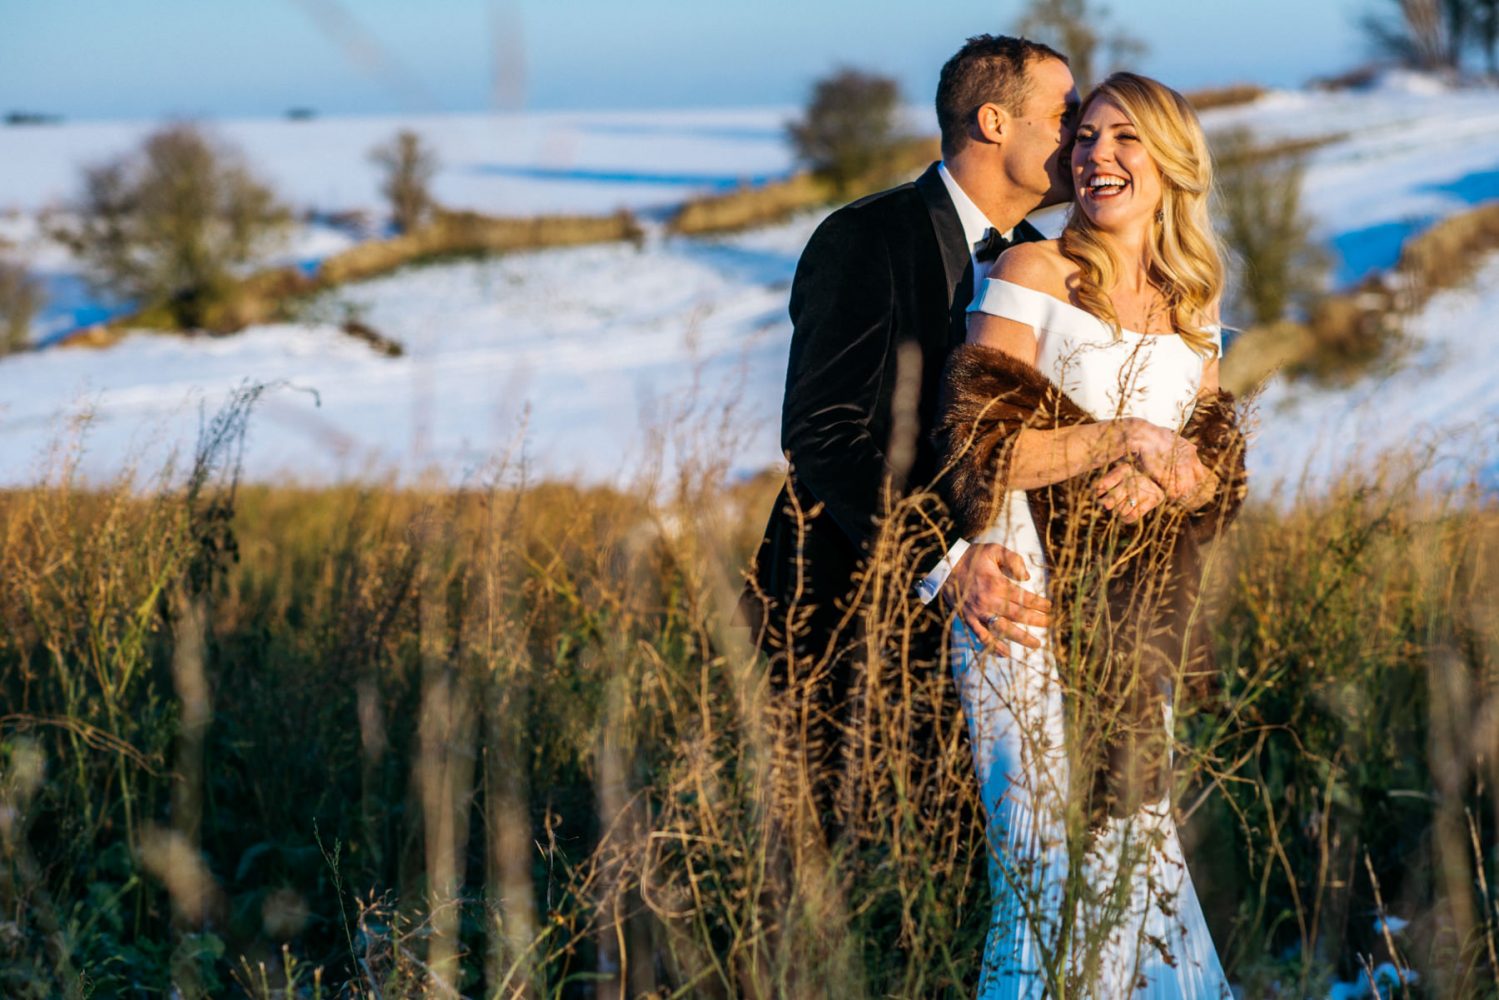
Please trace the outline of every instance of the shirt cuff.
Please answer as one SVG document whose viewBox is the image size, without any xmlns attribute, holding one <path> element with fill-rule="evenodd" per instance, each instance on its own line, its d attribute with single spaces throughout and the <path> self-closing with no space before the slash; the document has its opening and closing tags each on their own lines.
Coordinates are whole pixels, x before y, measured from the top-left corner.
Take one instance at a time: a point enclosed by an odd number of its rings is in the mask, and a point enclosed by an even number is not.
<svg viewBox="0 0 1499 1000">
<path fill-rule="evenodd" d="M 971 544 L 965 539 L 960 538 L 951 547 L 935 567 L 916 584 L 917 595 L 921 604 L 927 605 L 934 599 Z"/>
</svg>

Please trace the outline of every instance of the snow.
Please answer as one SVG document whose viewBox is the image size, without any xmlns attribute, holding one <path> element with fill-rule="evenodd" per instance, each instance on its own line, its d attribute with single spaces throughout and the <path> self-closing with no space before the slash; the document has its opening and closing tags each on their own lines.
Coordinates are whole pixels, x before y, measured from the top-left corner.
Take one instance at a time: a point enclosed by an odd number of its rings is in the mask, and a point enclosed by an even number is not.
<svg viewBox="0 0 1499 1000">
<path fill-rule="evenodd" d="M 542 474 L 629 479 L 646 456 L 646 431 L 705 402 L 711 411 L 737 399 L 736 427 L 752 429 L 737 469 L 749 473 L 772 463 L 778 454 L 775 427 L 785 360 L 785 295 L 797 255 L 816 219 L 809 219 L 721 242 L 663 240 L 642 250 L 611 245 L 411 269 L 334 293 L 310 306 L 305 323 L 258 327 L 225 339 L 134 334 L 107 350 L 45 350 L 5 359 L 0 368 L 11 391 L 0 409 L 0 448 L 9 459 L 0 474 L 8 482 L 31 480 L 37 470 L 16 460 L 42 453 L 71 413 L 91 413 L 82 469 L 104 473 L 128 459 L 146 469 L 191 446 L 201 406 L 211 409 L 245 381 L 275 383 L 252 427 L 246 472 L 254 478 L 309 481 L 437 470 L 460 478 L 505 455 L 523 429 L 527 453 Z M 405 345 L 405 357 L 386 359 L 336 328 L 345 316 L 356 316 Z"/>
<path fill-rule="evenodd" d="M 1406 326 L 1408 345 L 1394 370 L 1377 373 L 1345 388 L 1320 387 L 1282 377 L 1270 381 L 1258 402 L 1261 426 L 1248 456 L 1251 480 L 1262 493 L 1283 486 L 1288 494 L 1303 485 L 1316 490 L 1351 468 L 1369 469 L 1380 455 L 1400 455 L 1436 477 L 1436 481 L 1457 485 L 1477 478 L 1491 489 L 1499 487 L 1499 392 L 1496 388 L 1490 360 L 1499 354 L 1499 258 L 1489 260 L 1470 287 L 1439 293 Z"/>
<path fill-rule="evenodd" d="M 582 112 L 338 117 L 296 121 L 282 119 L 234 120 L 208 124 L 212 133 L 241 150 L 258 175 L 294 206 L 328 212 L 377 209 L 383 204 L 370 151 L 404 129 L 414 129 L 436 153 L 441 167 L 432 184 L 438 202 L 493 214 L 606 213 L 621 207 L 646 210 L 674 204 L 691 194 L 782 174 L 793 168 L 791 153 L 782 136 L 792 108 L 738 110 L 588 114 Z M 81 169 L 131 150 L 160 122 L 80 122 L 57 125 L 0 128 L 0 159 L 7 167 L 0 189 L 0 208 L 32 212 L 75 196 Z"/>
<path fill-rule="evenodd" d="M 34 481 L 51 443 L 70 436 L 70 416 L 89 413 L 80 466 L 89 476 L 109 476 L 131 462 L 150 470 L 169 451 L 190 448 L 201 416 L 247 380 L 273 384 L 252 425 L 245 470 L 252 478 L 319 481 L 432 471 L 455 482 L 522 445 L 531 474 L 610 480 L 629 478 L 647 462 L 663 427 L 733 436 L 720 444 L 733 470 L 750 473 L 780 462 L 777 420 L 790 330 L 785 301 L 797 258 L 821 212 L 781 225 L 722 239 L 664 239 L 653 225 L 646 245 L 585 247 L 419 267 L 324 295 L 292 323 L 263 326 L 223 339 L 136 334 L 103 351 L 51 348 L 0 360 L 0 484 Z M 792 165 L 781 131 L 787 108 L 744 111 L 443 116 L 227 122 L 215 126 L 299 210 L 320 213 L 297 227 L 270 260 L 305 265 L 351 244 L 357 237 L 322 220 L 331 212 L 377 212 L 376 178 L 366 151 L 404 125 L 415 127 L 440 150 L 437 196 L 449 205 L 497 213 L 596 212 L 627 205 L 653 217 L 688 194 L 782 173 Z M 1402 239 L 1432 221 L 1499 195 L 1499 91 L 1445 89 L 1418 79 L 1392 79 L 1366 92 L 1285 92 L 1203 116 L 1210 131 L 1244 125 L 1270 140 L 1347 133 L 1307 156 L 1306 202 L 1317 218 L 1316 235 L 1341 255 L 1341 284 L 1394 262 Z M 1499 480 L 1493 437 L 1499 402 L 1483 363 L 1499 346 L 1499 264 L 1489 264 L 1471 287 L 1438 295 L 1409 325 L 1410 350 L 1396 367 L 1338 390 L 1275 378 L 1263 394 L 1250 462 L 1257 493 L 1327 481 L 1355 458 L 1431 445 L 1445 474 Z M 87 287 L 74 260 L 41 233 L 37 214 L 71 192 L 79 165 L 126 149 L 150 129 L 147 123 L 81 123 L 0 130 L 0 241 L 42 277 L 51 301 L 32 332 L 40 343 L 113 308 Z M 336 328 L 354 316 L 405 346 L 404 357 L 385 358 Z"/>
<path fill-rule="evenodd" d="M 1301 203 L 1316 220 L 1314 235 L 1330 244 L 1339 260 L 1336 277 L 1339 284 L 1351 284 L 1373 270 L 1394 265 L 1403 239 L 1437 219 L 1499 196 L 1499 91 L 1488 89 L 1423 92 L 1420 87 L 1388 85 L 1357 92 L 1281 92 L 1246 106 L 1212 111 L 1202 117 L 1209 132 L 1245 126 L 1266 142 L 1342 135 L 1346 138 L 1308 153 Z"/>
<path fill-rule="evenodd" d="M 1335 983 L 1329 991 L 1328 1000 L 1362 1000 L 1366 998 L 1390 998 L 1402 992 L 1402 984 L 1413 985 L 1419 980 L 1419 975 L 1412 969 L 1400 970 L 1392 962 L 1383 962 L 1373 970 L 1372 978 L 1368 969 L 1361 970 L 1357 979 L 1351 983 Z"/>
</svg>

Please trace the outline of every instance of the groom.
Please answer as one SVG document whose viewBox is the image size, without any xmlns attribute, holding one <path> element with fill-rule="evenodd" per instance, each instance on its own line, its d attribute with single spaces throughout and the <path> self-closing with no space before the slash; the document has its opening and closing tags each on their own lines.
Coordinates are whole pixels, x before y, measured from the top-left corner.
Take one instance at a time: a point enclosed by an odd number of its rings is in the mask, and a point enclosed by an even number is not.
<svg viewBox="0 0 1499 1000">
<path fill-rule="evenodd" d="M 1023 219 L 1034 210 L 1072 200 L 1068 155 L 1079 98 L 1065 57 L 1042 43 L 985 34 L 971 39 L 942 68 L 936 98 L 943 157 L 916 180 L 834 211 L 817 229 L 800 258 L 789 298 L 793 330 L 782 415 L 782 446 L 790 462 L 789 478 L 773 508 L 742 603 L 779 687 L 795 682 L 799 663 L 819 663 L 808 744 L 826 754 L 818 781 L 829 781 L 857 667 L 856 582 L 891 506 L 902 497 L 930 488 L 939 470 L 930 437 L 940 377 L 948 353 L 964 340 L 966 308 L 989 261 L 1007 244 L 1043 238 Z M 931 570 L 922 603 L 937 593 L 983 639 L 1038 645 L 1019 625 L 1046 625 L 1046 601 L 1022 587 L 1027 575 L 1018 556 L 999 545 L 972 545 L 947 537 L 923 556 L 916 575 Z M 917 610 L 916 660 L 933 666 L 940 655 L 943 620 L 936 602 Z M 816 791 L 829 831 L 839 827 L 829 785 Z"/>
</svg>

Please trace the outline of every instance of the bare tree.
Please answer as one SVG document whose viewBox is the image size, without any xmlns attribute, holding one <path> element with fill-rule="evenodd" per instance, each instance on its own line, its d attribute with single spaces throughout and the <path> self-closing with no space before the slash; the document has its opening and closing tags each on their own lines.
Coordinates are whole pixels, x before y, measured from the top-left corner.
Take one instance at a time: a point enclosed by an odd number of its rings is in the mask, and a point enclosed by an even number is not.
<svg viewBox="0 0 1499 1000">
<path fill-rule="evenodd" d="M 1377 50 L 1409 67 L 1429 71 L 1457 68 L 1468 37 L 1468 32 L 1478 0 L 1386 0 L 1378 10 L 1366 13 L 1361 20 L 1361 26 Z"/>
<path fill-rule="evenodd" d="M 201 327 L 232 285 L 236 270 L 253 261 L 289 218 L 268 187 L 251 175 L 238 152 L 210 138 L 201 128 L 190 124 L 173 124 L 147 136 L 140 151 L 86 170 L 82 197 L 72 206 L 71 220 L 58 225 L 55 233 L 83 259 L 98 284 L 147 308 L 164 307 L 180 326 Z"/>
<path fill-rule="evenodd" d="M 1148 50 L 1145 42 L 1118 27 L 1111 27 L 1109 8 L 1084 0 L 1030 0 L 1017 26 L 1019 34 L 1047 42 L 1067 55 L 1079 92 L 1086 93 L 1099 79 L 1130 61 L 1142 57 Z"/>
<path fill-rule="evenodd" d="M 816 82 L 803 118 L 787 124 L 788 134 L 799 159 L 816 172 L 831 179 L 842 191 L 875 168 L 898 135 L 898 113 L 901 99 L 898 84 L 891 78 L 846 68 Z"/>
<path fill-rule="evenodd" d="M 30 328 L 33 317 L 41 305 L 41 293 L 36 283 L 22 266 L 0 260 L 0 355 L 13 353 L 26 349 L 30 342 Z"/>
<path fill-rule="evenodd" d="M 1484 56 L 1486 73 L 1492 78 L 1499 77 L 1499 0 L 1472 0 L 1472 10 L 1471 27 L 1474 41 Z"/>
<path fill-rule="evenodd" d="M 430 192 L 430 183 L 438 168 L 439 162 L 434 151 L 426 145 L 418 133 L 411 130 L 402 130 L 389 142 L 374 149 L 369 156 L 382 172 L 381 191 L 390 203 L 392 217 L 398 230 L 404 233 L 417 228 L 425 219 L 434 205 Z"/>
</svg>

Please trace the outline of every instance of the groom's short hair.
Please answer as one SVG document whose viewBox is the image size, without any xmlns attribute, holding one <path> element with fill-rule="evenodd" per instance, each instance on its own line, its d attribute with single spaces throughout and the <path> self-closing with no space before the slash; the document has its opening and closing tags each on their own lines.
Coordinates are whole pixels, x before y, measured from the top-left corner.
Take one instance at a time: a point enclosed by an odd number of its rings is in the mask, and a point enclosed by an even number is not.
<svg viewBox="0 0 1499 1000">
<path fill-rule="evenodd" d="M 1020 114 L 1030 89 L 1027 71 L 1032 63 L 1051 58 L 1067 63 L 1066 57 L 1046 44 L 1023 38 L 983 34 L 969 38 L 961 49 L 948 60 L 941 70 L 936 97 L 936 106 L 943 156 L 950 156 L 961 150 L 969 141 L 968 127 L 982 104 L 995 103 L 1015 114 Z"/>
</svg>

